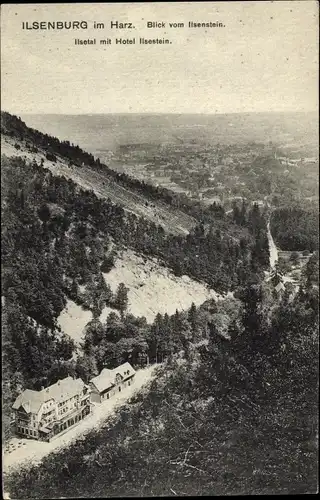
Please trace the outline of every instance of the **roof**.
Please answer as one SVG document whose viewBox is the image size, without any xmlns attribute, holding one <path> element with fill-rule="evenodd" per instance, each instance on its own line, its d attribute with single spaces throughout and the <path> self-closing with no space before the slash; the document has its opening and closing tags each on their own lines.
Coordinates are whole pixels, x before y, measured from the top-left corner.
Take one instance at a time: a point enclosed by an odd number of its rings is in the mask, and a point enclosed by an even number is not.
<svg viewBox="0 0 320 500">
<path fill-rule="evenodd" d="M 82 391 L 85 384 L 80 378 L 74 379 L 69 376 L 62 380 L 60 380 L 56 383 L 41 391 L 41 393 L 44 393 L 44 402 L 53 399 L 58 402 L 62 402 L 74 396 Z"/>
<path fill-rule="evenodd" d="M 99 375 L 90 380 L 91 383 L 95 385 L 99 392 L 102 392 L 110 388 L 114 385 L 115 377 L 111 370 L 104 368 Z"/>
<path fill-rule="evenodd" d="M 127 362 L 112 370 L 116 376 L 118 373 L 126 379 L 127 378 L 134 374 L 135 374 L 135 370 L 133 368 L 130 364 L 130 363 Z M 128 372 L 130 373 L 127 373 Z"/>
<path fill-rule="evenodd" d="M 44 400 L 43 395 L 40 391 L 36 391 L 27 389 L 17 397 L 12 407 L 14 409 L 18 409 L 22 406 L 26 413 L 36 413 L 39 409 Z"/>
<path fill-rule="evenodd" d="M 62 380 L 61 380 L 45 389 L 38 391 L 27 389 L 17 397 L 12 407 L 12 408 L 17 410 L 21 407 L 28 413 L 37 413 L 44 402 L 54 399 L 57 402 L 62 402 L 80 393 L 84 386 L 84 382 L 80 379 L 74 379 L 69 376 Z"/>
<path fill-rule="evenodd" d="M 46 434 L 50 433 L 52 431 L 46 427 L 42 427 L 38 430 Z"/>
<path fill-rule="evenodd" d="M 278 293 L 280 290 L 285 290 L 285 287 L 283 283 L 281 282 L 279 282 L 277 286 L 276 285 L 275 289 Z"/>
<path fill-rule="evenodd" d="M 118 373 L 121 376 L 123 380 L 125 380 L 135 374 L 135 369 L 134 371 L 133 367 L 127 362 L 114 369 L 110 369 L 104 368 L 99 375 L 90 380 L 91 383 L 95 385 L 99 392 L 103 392 L 115 385 L 116 385 L 116 377 Z"/>
</svg>

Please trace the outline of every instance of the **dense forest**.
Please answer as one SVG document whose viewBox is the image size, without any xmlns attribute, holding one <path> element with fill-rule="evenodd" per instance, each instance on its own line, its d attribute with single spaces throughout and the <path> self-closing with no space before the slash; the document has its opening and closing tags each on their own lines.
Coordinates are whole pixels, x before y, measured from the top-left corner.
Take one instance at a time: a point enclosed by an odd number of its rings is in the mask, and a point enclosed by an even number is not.
<svg viewBox="0 0 320 500">
<path fill-rule="evenodd" d="M 26 490 L 31 491 L 34 498 L 57 497 L 97 497 L 202 495 L 315 493 L 317 485 L 317 396 L 318 350 L 317 334 L 318 326 L 318 291 L 313 287 L 306 286 L 293 298 L 286 294 L 281 303 L 273 302 L 267 290 L 259 286 L 249 286 L 244 289 L 240 297 L 241 306 L 227 327 L 229 340 L 216 329 L 216 320 L 209 321 L 208 342 L 198 346 L 185 338 L 186 345 L 182 353 L 169 356 L 147 393 L 133 397 L 129 404 L 119 410 L 108 426 L 98 431 L 93 430 L 84 440 L 78 440 L 67 449 L 45 459 L 41 465 L 23 469 L 7 478 L 8 488 L 14 498 L 23 498 Z M 196 322 L 203 330 L 205 314 L 224 314 L 215 310 L 215 303 L 208 308 L 192 309 L 184 319 L 190 330 Z"/>
<path fill-rule="evenodd" d="M 307 209 L 301 206 L 287 207 L 283 207 L 274 211 L 271 218 L 271 228 L 273 236 L 281 249 L 291 251 L 301 251 L 308 250 L 312 252 L 319 249 L 319 237 L 318 232 L 319 222 L 318 207 L 316 205 L 312 208 Z"/>
<path fill-rule="evenodd" d="M 13 397 L 24 387 L 37 388 L 52 383 L 75 368 L 72 359 L 75 347 L 72 340 L 59 330 L 57 319 L 66 304 L 67 298 L 92 311 L 95 324 L 105 305 L 118 309 L 125 323 L 126 292 L 122 286 L 114 295 L 103 276 L 112 268 L 114 256 L 110 243 L 128 246 L 144 254 L 156 256 L 170 266 L 176 274 L 188 274 L 207 283 L 222 293 L 243 286 L 250 281 L 257 282 L 268 258 L 265 242 L 265 222 L 256 205 L 249 211 L 244 205 L 241 209 L 234 208 L 235 223 L 252 227 L 250 238 L 235 241 L 201 222 L 189 236 L 179 237 L 165 234 L 162 228 L 125 211 L 107 200 L 101 200 L 92 192 L 82 190 L 71 181 L 61 177 L 56 177 L 35 162 L 29 165 L 20 157 L 2 158 L 2 239 L 3 245 L 2 262 L 3 266 L 2 295 L 4 301 L 3 316 L 3 332 L 6 373 L 5 382 L 5 403 L 9 409 Z M 110 342 L 99 351 L 105 355 L 105 360 L 127 360 L 129 351 L 134 356 L 143 353 L 152 358 L 150 335 L 143 333 L 132 340 L 126 338 L 129 325 L 123 324 L 121 334 L 113 332 L 110 336 L 122 341 L 117 347 L 117 356 Z M 96 366 L 86 342 L 84 358 L 78 359 L 77 373 L 85 374 L 88 366 Z M 131 319 L 138 322 L 138 330 L 143 332 L 147 321 Z M 101 367 L 102 358 L 100 353 L 97 368 Z M 98 344 L 93 343 L 92 348 L 99 352 Z"/>
<path fill-rule="evenodd" d="M 122 321 L 126 321 L 125 314 L 126 291 L 120 287 L 119 293 L 113 295 L 102 274 L 112 269 L 114 256 L 110 248 L 110 242 L 131 247 L 142 253 L 158 257 L 177 274 L 188 274 L 207 283 L 222 293 L 250 281 L 257 281 L 268 260 L 264 218 L 255 207 L 251 210 L 242 206 L 240 220 L 236 207 L 233 220 L 225 220 L 225 224 L 232 229 L 232 224 L 243 232 L 243 238 L 238 241 L 221 233 L 215 226 L 199 222 L 193 233 L 184 238 L 165 235 L 163 228 L 136 217 L 109 201 L 97 198 L 93 192 L 84 191 L 71 181 L 61 177 L 56 177 L 35 162 L 31 166 L 17 156 L 15 159 L 2 158 L 2 204 L 3 278 L 2 283 L 4 364 L 5 368 L 4 393 L 5 421 L 9 423 L 10 407 L 15 396 L 25 387 L 38 389 L 43 385 L 49 385 L 74 370 L 81 375 L 95 372 L 101 365 L 101 357 L 95 361 L 86 341 L 84 354 L 74 367 L 74 342 L 58 329 L 57 318 L 66 305 L 67 298 L 92 311 L 95 324 L 105 304 L 120 310 Z M 49 159 L 55 161 L 57 153 L 76 165 L 87 164 L 95 168 L 101 167 L 93 157 L 79 148 L 26 127 L 22 120 L 2 112 L 1 128 L 3 133 L 16 139 L 17 154 L 22 140 L 26 141 L 27 149 L 36 153 L 42 147 Z M 133 340 L 124 340 L 127 328 L 122 324 L 122 337 L 116 332 L 113 337 L 122 342 L 116 348 L 109 342 L 109 357 L 104 346 L 105 362 L 128 360 L 128 351 L 136 361 L 138 354 L 145 353 L 152 359 L 152 343 L 143 318 L 137 327 L 142 334 Z M 211 220 L 220 220 L 225 216 L 218 207 L 212 207 Z M 94 327 L 88 325 L 88 332 Z M 85 285 L 85 292 L 80 291 Z"/>
<path fill-rule="evenodd" d="M 35 161 L 29 164 L 21 158 L 2 158 L 2 323 L 4 439 L 10 435 L 9 416 L 13 399 L 24 388 L 39 389 L 67 375 L 80 376 L 86 382 L 105 366 L 112 368 L 127 360 L 137 367 L 147 362 L 163 364 L 147 395 L 134 397 L 129 404 L 118 412 L 111 427 L 96 431 L 64 451 L 46 458 L 41 466 L 21 470 L 5 479 L 12 498 L 24 498 L 26 489 L 36 498 L 67 496 L 98 496 L 199 495 L 242 493 L 313 492 L 315 487 L 318 349 L 318 253 L 312 256 L 303 270 L 298 294 L 286 290 L 281 300 L 273 292 L 272 284 L 262 280 L 269 258 L 265 215 L 257 205 L 234 204 L 230 215 L 214 205 L 205 214 L 190 206 L 199 223 L 186 237 L 167 234 L 162 227 L 130 213 L 108 200 L 98 198 L 93 191 L 85 191 L 72 181 L 56 176 Z M 234 296 L 218 302 L 212 300 L 171 316 L 158 314 L 152 324 L 127 312 L 128 299 L 126 286 L 122 283 L 114 293 L 108 284 L 108 273 L 113 267 L 117 250 L 130 247 L 142 255 L 155 257 L 177 275 L 185 274 L 207 284 L 221 294 L 233 290 Z M 53 161 L 59 153 L 79 166 L 84 162 L 94 168 L 104 168 L 90 155 L 79 148 L 29 129 L 18 119 L 10 116 L 3 123 L 3 131 L 17 139 L 30 141 L 29 149 L 42 147 Z M 68 299 L 92 312 L 93 319 L 86 326 L 83 342 L 79 350 L 58 325 L 57 320 Z M 103 323 L 99 318 L 105 305 L 115 309 Z M 131 179 L 121 178 L 120 182 L 130 183 Z"/>
</svg>

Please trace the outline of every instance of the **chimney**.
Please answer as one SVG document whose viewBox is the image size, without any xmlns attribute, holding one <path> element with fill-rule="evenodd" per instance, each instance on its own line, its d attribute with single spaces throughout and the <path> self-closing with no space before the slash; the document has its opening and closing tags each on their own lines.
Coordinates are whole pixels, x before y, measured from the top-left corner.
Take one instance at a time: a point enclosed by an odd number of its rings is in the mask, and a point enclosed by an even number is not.
<svg viewBox="0 0 320 500">
<path fill-rule="evenodd" d="M 58 380 L 57 385 L 60 386 L 60 380 Z"/>
<path fill-rule="evenodd" d="M 44 386 L 41 386 L 41 391 L 43 391 L 44 390 Z"/>
</svg>

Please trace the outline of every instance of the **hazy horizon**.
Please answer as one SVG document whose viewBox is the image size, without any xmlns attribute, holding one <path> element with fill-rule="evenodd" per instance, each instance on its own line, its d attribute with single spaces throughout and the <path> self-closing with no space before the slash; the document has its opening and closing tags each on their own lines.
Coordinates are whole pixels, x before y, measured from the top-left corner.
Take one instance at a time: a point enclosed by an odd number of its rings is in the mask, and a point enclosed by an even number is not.
<svg viewBox="0 0 320 500">
<path fill-rule="evenodd" d="M 68 140 L 91 152 L 102 150 L 116 150 L 120 145 L 137 143 L 162 144 L 175 142 L 176 140 L 204 142 L 210 144 L 219 142 L 224 143 L 236 144 L 254 141 L 262 142 L 269 141 L 286 143 L 290 140 L 307 143 L 311 142 L 315 143 L 318 129 L 318 122 L 316 113 L 308 112 L 261 112 L 213 114 L 200 113 L 196 114 L 184 113 L 107 113 L 85 114 L 59 114 L 45 113 L 27 114 L 19 113 L 20 118 L 30 127 L 63 140 Z"/>
<path fill-rule="evenodd" d="M 41 112 L 37 112 L 21 113 L 21 116 L 38 116 L 42 115 L 46 116 L 50 115 L 59 116 L 94 116 L 117 115 L 149 115 L 153 116 L 162 115 L 186 115 L 191 116 L 195 115 L 204 116 L 219 116 L 230 115 L 253 114 L 318 114 L 318 110 L 299 110 L 279 111 L 273 110 L 271 111 L 249 111 L 227 112 L 212 113 L 196 112 L 191 113 L 185 112 L 124 112 L 84 113 L 63 113 Z M 16 114 L 16 113 L 6 110 L 1 110 L 12 114 Z"/>
</svg>

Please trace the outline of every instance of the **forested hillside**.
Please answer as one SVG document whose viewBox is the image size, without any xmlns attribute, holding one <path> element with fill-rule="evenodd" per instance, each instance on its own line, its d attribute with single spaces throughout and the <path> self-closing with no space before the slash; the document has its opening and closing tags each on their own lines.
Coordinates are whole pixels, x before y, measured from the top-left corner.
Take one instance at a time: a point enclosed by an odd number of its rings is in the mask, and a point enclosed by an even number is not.
<svg viewBox="0 0 320 500">
<path fill-rule="evenodd" d="M 41 466 L 19 471 L 8 478 L 9 490 L 14 498 L 23 498 L 27 487 L 36 498 L 63 496 L 73 497 L 86 496 L 92 498 L 96 497 L 206 495 L 315 493 L 317 486 L 317 399 L 318 345 L 317 338 L 318 318 L 317 309 L 318 293 L 313 287 L 307 287 L 291 301 L 287 295 L 279 305 L 274 304 L 261 287 L 248 287 L 242 295 L 242 307 L 238 325 L 234 321 L 229 331 L 232 340 L 223 340 L 213 325 L 210 333 L 208 345 L 196 346 L 190 342 L 184 355 L 170 357 L 151 386 L 149 393 L 133 399 L 105 429 L 93 432 L 84 440 L 79 440 L 67 450 L 46 458 Z M 193 311 L 188 324 L 201 321 L 201 311 Z"/>
<path fill-rule="evenodd" d="M 9 159 L 4 157 L 2 161 L 3 268 L 2 295 L 4 299 L 4 337 L 9 345 L 5 350 L 10 368 L 8 372 L 8 383 L 14 392 L 26 384 L 36 388 L 49 383 L 68 372 L 74 348 L 73 341 L 58 330 L 57 319 L 69 298 L 82 306 L 92 310 L 94 318 L 98 318 L 104 305 L 111 305 L 123 311 L 118 297 L 114 297 L 102 274 L 112 267 L 113 257 L 108 246 L 111 238 L 120 245 L 126 245 L 144 253 L 156 256 L 163 260 L 178 274 L 186 273 L 203 280 L 220 291 L 224 292 L 243 284 L 249 279 L 258 279 L 260 261 L 266 258 L 256 252 L 258 239 L 251 254 L 249 241 L 235 242 L 200 225 L 192 235 L 182 238 L 166 235 L 162 230 L 110 203 L 97 198 L 94 193 L 81 190 L 72 181 L 54 176 L 37 164 L 28 165 L 19 157 Z M 251 217 L 261 217 L 253 209 Z M 86 284 L 86 292 L 82 293 L 79 288 Z"/>
<path fill-rule="evenodd" d="M 235 204 L 229 215 L 215 205 L 206 211 L 193 206 L 181 208 L 198 221 L 189 234 L 172 234 L 159 225 L 83 188 L 70 179 L 55 175 L 38 160 L 27 161 L 19 156 L 20 143 L 27 141 L 31 156 L 40 146 L 54 164 L 56 155 L 66 158 L 76 166 L 85 163 L 94 170 L 107 168 L 79 148 L 29 129 L 17 118 L 5 115 L 2 132 L 16 141 L 17 157 L 2 157 L 1 181 L 2 219 L 2 322 L 4 439 L 10 434 L 9 417 L 13 399 L 23 388 L 41 389 L 68 375 L 79 376 L 86 382 L 105 366 L 112 367 L 129 360 L 136 368 L 146 362 L 162 362 L 163 366 L 149 393 L 120 412 L 114 426 L 92 434 L 54 457 L 49 456 L 40 467 L 21 471 L 8 477 L 6 485 L 13 498 L 23 498 L 27 489 L 34 497 L 155 495 L 252 493 L 257 492 L 313 492 L 315 485 L 316 380 L 317 368 L 318 287 L 317 283 L 318 255 L 310 259 L 303 273 L 298 294 L 286 292 L 281 299 L 274 295 L 271 283 L 263 283 L 264 271 L 268 269 L 268 247 L 266 233 L 266 216 L 257 205 Z M 131 249 L 141 256 L 150 256 L 179 276 L 185 274 L 208 285 L 222 295 L 231 290 L 234 296 L 218 302 L 211 300 L 172 315 L 158 314 L 152 324 L 127 312 L 128 294 L 123 282 L 113 292 L 108 284 L 108 274 L 120 249 Z M 80 350 L 58 325 L 58 318 L 68 299 L 92 313 Z M 103 323 L 99 318 L 105 305 L 115 309 Z M 161 191 L 151 191 L 151 199 L 161 198 Z M 148 191 L 141 183 L 133 189 Z M 134 183 L 123 176 L 118 182 Z"/>
<path fill-rule="evenodd" d="M 21 119 L 2 111 L 1 130 L 4 137 L 14 142 L 14 148 L 23 156 L 26 152 L 32 155 L 43 153 L 46 160 L 55 165 L 59 158 L 65 159 L 69 168 L 69 173 L 74 172 L 85 173 L 86 185 L 94 186 L 99 193 L 105 192 L 105 198 L 109 197 L 126 209 L 134 213 L 133 204 L 137 209 L 137 204 L 143 204 L 143 213 L 140 206 L 139 215 L 148 215 L 156 212 L 158 216 L 150 219 L 159 222 L 168 232 L 167 215 L 173 226 L 175 225 L 190 229 L 197 221 L 208 224 L 213 224 L 215 228 L 239 239 L 245 235 L 244 227 L 240 229 L 237 224 L 231 224 L 232 219 L 226 216 L 223 207 L 214 203 L 207 207 L 200 202 L 190 199 L 184 194 L 179 194 L 160 186 L 155 186 L 136 179 L 126 174 L 119 174 L 79 147 L 72 144 L 68 141 L 60 141 L 56 138 L 28 127 Z M 93 182 L 88 182 L 87 175 L 90 171 Z M 98 190 L 96 184 L 100 184 Z"/>
<path fill-rule="evenodd" d="M 174 207 L 178 207 L 187 214 L 199 220 L 212 220 L 212 216 L 217 220 L 223 218 L 224 212 L 223 207 L 203 207 L 201 203 L 190 199 L 184 194 L 179 194 L 160 186 L 157 187 L 136 179 L 125 174 L 120 174 L 113 170 L 89 153 L 83 150 L 77 145 L 72 144 L 68 141 L 61 141 L 57 138 L 28 127 L 20 118 L 5 112 L 1 112 L 1 133 L 5 136 L 9 137 L 17 141 L 15 146 L 18 151 L 25 145 L 30 152 L 36 153 L 40 150 L 45 151 L 47 159 L 54 162 L 60 157 L 67 159 L 70 168 L 74 167 L 80 169 L 83 165 L 88 166 L 96 172 L 104 173 L 106 176 L 105 180 L 113 180 L 119 185 L 130 189 L 135 193 L 140 194 L 152 201 L 158 200 Z"/>
<path fill-rule="evenodd" d="M 235 238 L 215 227 L 213 215 L 211 223 L 201 221 L 188 236 L 176 236 L 165 232 L 162 227 L 128 212 L 110 201 L 99 198 L 91 191 L 85 191 L 69 179 L 54 175 L 35 160 L 31 163 L 19 157 L 7 158 L 2 156 L 2 207 L 3 277 L 2 282 L 4 363 L 5 367 L 4 402 L 8 418 L 12 401 L 18 392 L 25 387 L 38 389 L 43 385 L 48 385 L 71 372 L 84 375 L 86 379 L 102 367 L 102 362 L 132 360 L 136 363 L 140 355 L 154 357 L 150 329 L 145 319 L 130 318 L 126 313 L 126 289 L 122 285 L 114 294 L 102 274 L 112 269 L 114 258 L 111 242 L 117 247 L 129 247 L 140 253 L 158 258 L 178 275 L 186 274 L 206 283 L 220 293 L 235 290 L 249 282 L 258 282 L 268 260 L 264 219 L 256 205 L 251 209 L 244 205 L 240 208 L 235 207 L 231 219 L 225 219 L 224 224 L 235 235 L 234 227 L 239 238 Z M 120 326 L 120 332 L 109 334 L 114 340 L 101 350 L 97 349 L 98 341 L 92 341 L 100 355 L 93 359 L 87 342 L 81 356 L 75 359 L 75 344 L 58 326 L 57 319 L 66 304 L 67 298 L 92 312 L 93 321 L 87 328 L 88 332 L 101 330 L 98 319 L 103 307 L 108 306 L 120 310 L 121 318 L 116 320 L 113 314 L 108 320 L 109 330 Z M 21 124 L 21 138 L 19 134 L 20 121 L 9 116 L 3 123 L 3 132 L 25 140 L 25 126 Z M 78 148 L 68 146 L 59 153 L 74 152 L 87 162 L 92 161 Z M 27 139 L 33 138 L 36 133 L 27 131 Z M 50 144 L 59 145 L 59 141 L 52 140 Z M 216 219 L 221 221 L 221 214 L 216 213 Z M 134 330 L 138 335 L 130 333 L 134 323 Z M 167 346 L 161 357 L 169 351 Z M 48 154 L 53 154 L 50 148 Z"/>
<path fill-rule="evenodd" d="M 318 232 L 319 224 L 319 208 L 317 204 L 308 204 L 311 206 L 304 206 L 300 203 L 293 207 L 283 207 L 278 209 L 272 214 L 271 223 L 271 228 L 275 239 L 282 250 L 295 251 L 301 251 L 308 250 L 312 252 L 319 249 L 319 236 Z"/>
</svg>

